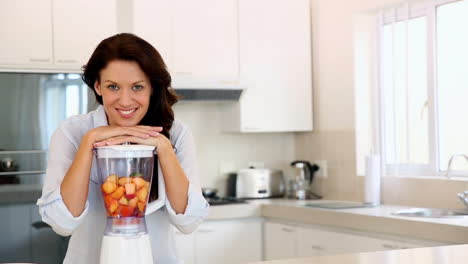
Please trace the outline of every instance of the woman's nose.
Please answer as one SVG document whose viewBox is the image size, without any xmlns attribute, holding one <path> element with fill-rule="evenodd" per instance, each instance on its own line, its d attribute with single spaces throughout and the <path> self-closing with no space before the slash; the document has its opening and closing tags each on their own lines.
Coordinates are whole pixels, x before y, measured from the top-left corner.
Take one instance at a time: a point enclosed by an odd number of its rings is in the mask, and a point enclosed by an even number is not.
<svg viewBox="0 0 468 264">
<path fill-rule="evenodd" d="M 132 104 L 133 100 L 133 95 L 131 89 L 122 89 L 121 92 L 119 99 L 119 101 L 120 105 L 125 106 L 129 106 Z"/>
</svg>

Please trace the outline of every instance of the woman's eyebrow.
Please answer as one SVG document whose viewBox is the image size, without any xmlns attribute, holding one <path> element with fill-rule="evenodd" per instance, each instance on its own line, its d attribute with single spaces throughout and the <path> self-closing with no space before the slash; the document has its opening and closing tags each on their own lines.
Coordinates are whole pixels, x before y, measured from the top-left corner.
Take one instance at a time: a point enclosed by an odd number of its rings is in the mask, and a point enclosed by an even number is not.
<svg viewBox="0 0 468 264">
<path fill-rule="evenodd" d="M 138 84 L 136 83 L 146 82 L 143 80 L 139 80 L 141 81 L 137 81 L 131 84 Z"/>
</svg>

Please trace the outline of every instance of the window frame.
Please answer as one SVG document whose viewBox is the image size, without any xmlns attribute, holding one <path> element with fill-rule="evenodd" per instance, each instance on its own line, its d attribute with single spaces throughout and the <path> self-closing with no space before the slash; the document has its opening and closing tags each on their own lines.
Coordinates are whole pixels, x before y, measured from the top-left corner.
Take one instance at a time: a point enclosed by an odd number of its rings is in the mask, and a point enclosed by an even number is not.
<svg viewBox="0 0 468 264">
<path fill-rule="evenodd" d="M 374 124 L 372 128 L 375 139 L 373 144 L 376 151 L 380 156 L 383 176 L 411 177 L 414 176 L 419 177 L 423 176 L 428 177 L 445 177 L 447 172 L 440 169 L 439 150 L 438 119 L 437 88 L 436 25 L 436 13 L 439 6 L 463 0 L 434 0 L 410 6 L 409 3 L 381 11 L 377 17 L 377 49 L 376 64 L 378 68 L 377 85 L 371 106 L 376 114 L 372 119 Z M 425 15 L 427 24 L 427 58 L 427 90 L 428 132 L 428 144 L 429 156 L 428 165 L 403 164 L 389 165 L 386 158 L 387 148 L 385 141 L 386 122 L 384 109 L 383 74 L 383 41 L 384 25 L 390 24 L 394 24 L 401 21 L 407 21 Z M 450 176 L 468 176 L 468 171 L 456 171 L 450 170 Z"/>
</svg>

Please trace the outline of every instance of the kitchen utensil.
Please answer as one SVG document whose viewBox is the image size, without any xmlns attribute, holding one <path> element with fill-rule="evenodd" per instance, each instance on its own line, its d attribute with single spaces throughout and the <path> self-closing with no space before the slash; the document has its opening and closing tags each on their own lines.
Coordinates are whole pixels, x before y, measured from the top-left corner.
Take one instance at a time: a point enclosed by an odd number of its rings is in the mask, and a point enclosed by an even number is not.
<svg viewBox="0 0 468 264">
<path fill-rule="evenodd" d="M 145 219 L 145 214 L 152 181 L 157 179 L 152 179 L 154 163 L 154 146 L 136 145 L 118 145 L 116 146 L 110 146 L 100 147 L 96 149 L 96 155 L 97 165 L 100 175 L 99 179 L 107 217 L 107 221 L 101 247 L 100 264 L 121 263 L 134 263 L 153 264 L 153 259 Z M 163 195 L 158 195 L 158 199 L 164 198 Z"/>
<path fill-rule="evenodd" d="M 283 197 L 285 193 L 285 183 L 283 173 L 281 170 L 273 169 L 257 169 L 252 167 L 247 169 L 242 169 L 235 173 L 229 174 L 227 188 L 227 196 L 231 197 L 251 199 L 258 198 L 262 198 Z"/>
</svg>

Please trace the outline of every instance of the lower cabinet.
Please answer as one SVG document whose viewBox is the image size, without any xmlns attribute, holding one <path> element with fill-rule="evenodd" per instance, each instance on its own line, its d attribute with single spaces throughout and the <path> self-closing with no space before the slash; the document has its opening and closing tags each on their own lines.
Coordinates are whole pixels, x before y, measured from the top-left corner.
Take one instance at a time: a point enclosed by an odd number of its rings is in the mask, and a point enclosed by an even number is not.
<svg viewBox="0 0 468 264">
<path fill-rule="evenodd" d="M 62 237 L 58 235 L 47 225 L 42 222 L 38 211 L 38 207 L 34 204 L 16 204 L 12 205 L 0 205 L 0 218 L 2 222 L 0 226 L 0 263 L 7 262 L 29 262 L 53 264 L 57 264 L 62 263 L 68 242 L 68 238 Z"/>
<path fill-rule="evenodd" d="M 177 231 L 175 240 L 178 250 L 186 264 L 192 264 L 238 264 L 262 260 L 262 219 L 240 219 L 221 221 L 207 221 L 201 224 L 194 234 L 185 235 Z"/>
<path fill-rule="evenodd" d="M 375 238 L 364 234 L 353 234 L 337 230 L 324 230 L 317 227 L 307 227 L 280 223 L 272 222 L 265 222 L 264 227 L 264 243 L 265 260 L 283 259 L 287 258 L 316 256 L 366 252 L 371 252 L 389 250 L 434 246 L 438 246 L 442 245 L 441 243 L 426 241 L 411 242 L 405 241 Z"/>
</svg>

